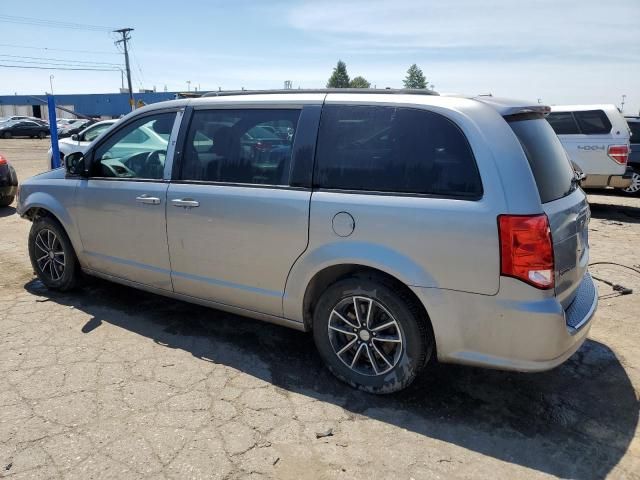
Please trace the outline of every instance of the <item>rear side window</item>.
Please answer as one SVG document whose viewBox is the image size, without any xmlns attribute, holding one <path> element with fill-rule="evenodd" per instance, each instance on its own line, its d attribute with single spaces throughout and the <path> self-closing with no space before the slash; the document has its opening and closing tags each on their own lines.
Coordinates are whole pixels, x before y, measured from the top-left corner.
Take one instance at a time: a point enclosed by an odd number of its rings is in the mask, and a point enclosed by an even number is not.
<svg viewBox="0 0 640 480">
<path fill-rule="evenodd" d="M 482 185 L 473 154 L 464 135 L 454 123 L 439 114 L 418 109 L 374 106 L 356 106 L 328 105 L 323 108 L 318 143 L 314 184 L 320 188 L 332 189 L 419 194 L 427 194 L 476 198 L 482 195 Z"/>
<path fill-rule="evenodd" d="M 586 134 L 606 134 L 610 132 L 612 128 L 612 125 L 604 111 L 600 110 L 594 110 L 590 111 L 578 111 L 573 113 L 580 127 L 581 133 Z"/>
<path fill-rule="evenodd" d="M 288 185 L 292 148 L 300 110 L 288 109 L 275 109 L 243 110 L 222 109 L 218 110 L 196 110 L 193 115 L 187 136 L 182 163 L 181 180 L 272 185 Z"/>
<path fill-rule="evenodd" d="M 554 131 L 541 115 L 537 118 L 516 115 L 512 117 L 507 117 L 510 126 L 519 139 L 528 160 L 536 182 L 542 203 L 546 203 L 566 196 L 576 188 L 572 180 L 575 174 L 563 147 Z"/>
<path fill-rule="evenodd" d="M 560 135 L 569 134 L 576 134 L 580 133 L 577 123 L 572 112 L 551 112 L 546 118 L 546 119 L 552 127 L 556 134 Z"/>
</svg>

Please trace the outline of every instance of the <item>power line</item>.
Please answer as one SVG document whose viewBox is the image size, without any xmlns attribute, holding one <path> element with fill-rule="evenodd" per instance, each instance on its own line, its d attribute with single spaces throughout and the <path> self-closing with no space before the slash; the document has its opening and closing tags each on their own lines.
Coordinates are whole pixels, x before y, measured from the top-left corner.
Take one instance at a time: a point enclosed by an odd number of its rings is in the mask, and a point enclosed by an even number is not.
<svg viewBox="0 0 640 480">
<path fill-rule="evenodd" d="M 145 81 L 145 77 L 141 67 L 138 61 L 137 55 L 134 52 L 134 46 L 132 41 L 130 41 L 130 53 L 132 57 L 134 63 L 137 68 L 139 73 L 138 82 L 139 84 L 141 89 L 144 89 L 144 85 L 143 82 Z"/>
<path fill-rule="evenodd" d="M 13 63 L 26 64 L 35 64 L 41 66 L 49 66 L 53 67 L 58 66 L 83 67 L 90 68 L 103 68 L 117 70 L 121 70 L 124 68 L 122 66 L 114 65 L 92 65 L 78 64 L 73 62 L 65 63 L 58 62 L 34 61 L 26 60 L 6 59 L 0 58 L 0 61 L 8 61 Z"/>
<path fill-rule="evenodd" d="M 9 68 L 31 69 L 52 70 L 62 70 L 85 71 L 111 71 L 115 72 L 121 70 L 116 68 L 71 68 L 60 66 L 42 67 L 44 66 L 19 65 L 14 65 L 0 64 L 0 67 Z"/>
<path fill-rule="evenodd" d="M 74 30 L 102 31 L 107 32 L 112 30 L 112 28 L 103 26 L 92 25 L 69 22 L 54 21 L 50 20 L 8 15 L 0 15 L 0 22 L 19 24 L 41 26 L 53 28 L 58 28 Z"/>
<path fill-rule="evenodd" d="M 99 51 L 85 50 L 63 49 L 44 47 L 31 46 L 10 44 L 0 44 L 0 47 L 7 47 L 23 49 L 30 49 L 50 51 L 77 53 L 102 54 L 100 55 L 119 55 L 115 52 Z"/>
<path fill-rule="evenodd" d="M 67 62 L 82 64 L 95 65 L 122 66 L 121 64 L 105 62 L 81 61 L 82 60 L 64 59 L 54 58 L 40 57 L 24 56 L 4 54 L 0 54 L 0 57 L 8 57 L 17 59 L 41 60 L 44 63 L 50 63 Z M 22 63 L 38 63 L 36 62 L 21 62 Z M 10 60 L 16 62 L 19 60 Z"/>
</svg>

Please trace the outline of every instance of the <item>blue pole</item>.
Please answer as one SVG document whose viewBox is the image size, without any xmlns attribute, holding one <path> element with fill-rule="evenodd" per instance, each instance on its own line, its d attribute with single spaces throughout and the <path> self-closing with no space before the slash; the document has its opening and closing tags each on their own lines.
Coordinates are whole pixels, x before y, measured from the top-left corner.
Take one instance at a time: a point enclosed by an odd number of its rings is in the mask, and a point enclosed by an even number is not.
<svg viewBox="0 0 640 480">
<path fill-rule="evenodd" d="M 56 115 L 55 100 L 52 94 L 47 96 L 48 102 L 48 113 L 50 128 L 50 134 L 52 150 L 51 168 L 53 169 L 61 167 L 60 160 L 60 155 L 58 145 L 57 124 Z"/>
</svg>

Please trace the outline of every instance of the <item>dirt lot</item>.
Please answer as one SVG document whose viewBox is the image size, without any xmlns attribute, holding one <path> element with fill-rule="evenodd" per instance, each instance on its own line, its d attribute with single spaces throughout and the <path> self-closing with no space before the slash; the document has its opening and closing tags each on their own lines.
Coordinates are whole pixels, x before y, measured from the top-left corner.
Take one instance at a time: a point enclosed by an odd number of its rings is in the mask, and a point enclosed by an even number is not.
<svg viewBox="0 0 640 480">
<path fill-rule="evenodd" d="M 309 336 L 294 331 L 170 300 L 97 280 L 70 294 L 49 293 L 33 276 L 25 245 L 30 223 L 19 218 L 12 207 L 0 212 L 0 478 L 152 478 L 403 478 L 640 478 L 640 436 L 638 426 L 640 375 L 640 275 L 613 265 L 593 266 L 592 273 L 634 289 L 634 295 L 621 296 L 599 283 L 600 307 L 588 342 L 566 363 L 553 371 L 536 374 L 516 374 L 437 364 L 404 393 L 379 398 L 358 392 L 339 383 L 324 369 Z M 640 263 L 640 200 L 609 195 L 590 195 L 592 262 L 612 261 L 631 266 Z M 0 140 L 0 150 L 15 166 L 21 180 L 46 168 L 47 140 Z M 315 438 L 331 428 L 333 436 Z"/>
</svg>

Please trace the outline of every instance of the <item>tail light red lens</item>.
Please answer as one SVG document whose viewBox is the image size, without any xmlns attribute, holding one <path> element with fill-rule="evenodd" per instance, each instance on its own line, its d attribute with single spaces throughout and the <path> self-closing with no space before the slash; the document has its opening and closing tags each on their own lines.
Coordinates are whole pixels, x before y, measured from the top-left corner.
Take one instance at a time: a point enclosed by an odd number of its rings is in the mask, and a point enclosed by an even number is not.
<svg viewBox="0 0 640 480">
<path fill-rule="evenodd" d="M 627 164 L 629 153 L 629 147 L 626 145 L 610 145 L 608 148 L 608 156 L 617 163 L 623 165 Z"/>
<path fill-rule="evenodd" d="M 0 154 L 0 165 L 5 165 L 7 164 L 7 160 Z"/>
<path fill-rule="evenodd" d="M 544 289 L 551 289 L 555 286 L 553 245 L 547 216 L 543 214 L 534 216 L 514 215 L 499 215 L 498 220 L 501 261 L 501 275 L 517 278 L 537 288 Z"/>
</svg>

